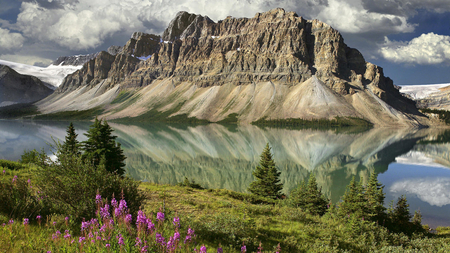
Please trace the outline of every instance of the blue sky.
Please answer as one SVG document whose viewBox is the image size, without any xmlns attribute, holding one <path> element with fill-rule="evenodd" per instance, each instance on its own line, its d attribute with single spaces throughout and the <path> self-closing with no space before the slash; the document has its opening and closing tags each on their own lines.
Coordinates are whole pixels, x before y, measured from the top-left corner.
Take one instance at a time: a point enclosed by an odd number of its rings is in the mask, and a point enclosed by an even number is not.
<svg viewBox="0 0 450 253">
<path fill-rule="evenodd" d="M 342 33 L 346 44 L 361 51 L 366 60 L 384 68 L 385 73 L 398 85 L 409 84 L 450 83 L 450 1 L 446 0 L 289 0 L 230 0 L 226 1 L 208 0 L 0 0 L 0 59 L 41 66 L 46 66 L 59 56 L 91 53 L 106 49 L 112 45 L 124 45 L 134 31 L 160 34 L 177 12 L 182 10 L 207 16 L 216 21 L 223 19 L 230 15 L 234 17 L 252 17 L 257 13 L 280 7 L 288 11 L 293 11 L 307 19 L 318 19 L 329 24 Z"/>
</svg>

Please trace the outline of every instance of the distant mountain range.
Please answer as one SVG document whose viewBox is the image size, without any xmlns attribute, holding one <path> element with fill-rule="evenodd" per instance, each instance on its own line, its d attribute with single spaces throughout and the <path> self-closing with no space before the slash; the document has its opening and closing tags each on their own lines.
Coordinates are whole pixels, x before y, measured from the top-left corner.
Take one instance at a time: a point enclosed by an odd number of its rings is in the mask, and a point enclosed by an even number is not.
<svg viewBox="0 0 450 253">
<path fill-rule="evenodd" d="M 102 118 L 142 121 L 170 120 L 185 121 L 199 120 L 212 122 L 231 121 L 246 123 L 264 120 L 315 119 L 359 118 L 378 126 L 424 126 L 435 124 L 418 111 L 411 96 L 404 96 L 388 77 L 384 76 L 382 68 L 365 61 L 359 51 L 347 46 L 339 32 L 319 20 L 306 20 L 292 12 L 287 12 L 282 9 L 275 9 L 264 13 L 258 13 L 252 18 L 229 18 L 214 23 L 209 17 L 183 12 L 178 13 L 161 36 L 136 32 L 123 47 L 112 47 L 106 51 L 84 56 L 60 57 L 52 66 L 62 67 L 84 63 L 83 67 L 68 75 L 52 95 L 34 104 L 42 114 L 51 114 L 69 111 L 94 111 Z"/>
</svg>

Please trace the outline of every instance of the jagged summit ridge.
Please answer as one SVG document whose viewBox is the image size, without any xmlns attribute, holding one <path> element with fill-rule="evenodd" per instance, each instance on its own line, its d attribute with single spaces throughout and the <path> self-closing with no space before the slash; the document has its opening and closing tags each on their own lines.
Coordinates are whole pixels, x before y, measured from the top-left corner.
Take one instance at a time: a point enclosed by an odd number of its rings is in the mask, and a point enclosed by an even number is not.
<svg viewBox="0 0 450 253">
<path fill-rule="evenodd" d="M 233 113 L 237 113 L 241 122 L 250 122 L 262 117 L 269 118 L 288 117 L 321 118 L 331 118 L 338 116 L 359 117 L 382 124 L 384 117 L 373 115 L 377 113 L 385 114 L 387 118 L 394 117 L 396 121 L 416 121 L 413 117 L 400 117 L 385 108 L 393 108 L 402 112 L 418 114 L 412 101 L 400 95 L 390 79 L 385 77 L 381 68 L 366 61 L 358 50 L 347 47 L 339 32 L 321 21 L 304 19 L 293 12 L 287 12 L 281 8 L 258 14 L 251 18 L 235 18 L 229 17 L 216 23 L 207 17 L 180 11 L 161 36 L 143 33 L 134 33 L 131 38 L 116 56 L 103 51 L 95 58 L 86 63 L 81 70 L 67 77 L 54 96 L 61 96 L 81 89 L 85 91 L 96 87 L 95 97 L 113 89 L 117 90 L 130 89 L 140 94 L 143 98 L 129 108 L 135 108 L 132 113 L 125 108 L 119 112 L 106 113 L 105 117 L 116 118 L 139 114 L 154 109 L 165 111 L 179 108 L 172 115 L 182 114 L 212 121 L 218 121 Z M 315 82 L 316 79 L 330 90 L 338 103 L 339 110 L 325 109 L 323 113 L 317 113 L 307 108 L 297 108 L 311 113 L 298 112 L 282 106 L 292 99 L 305 106 L 311 103 L 299 102 L 304 98 L 292 96 L 295 92 L 305 94 L 297 90 L 304 82 Z M 268 98 L 262 91 L 276 94 L 269 97 L 270 107 L 263 110 L 257 107 L 264 102 L 256 100 Z M 42 105 L 50 111 L 52 106 L 44 101 Z M 249 112 L 258 112 L 263 114 L 250 115 Z M 84 109 L 87 105 L 78 107 Z"/>
</svg>

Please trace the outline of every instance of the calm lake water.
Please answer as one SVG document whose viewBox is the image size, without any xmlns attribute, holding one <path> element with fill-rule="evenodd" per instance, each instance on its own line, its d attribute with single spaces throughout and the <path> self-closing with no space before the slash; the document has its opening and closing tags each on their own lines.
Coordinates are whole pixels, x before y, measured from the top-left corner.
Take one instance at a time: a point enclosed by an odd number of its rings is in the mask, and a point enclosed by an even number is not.
<svg viewBox="0 0 450 253">
<path fill-rule="evenodd" d="M 366 182 L 372 170 L 379 173 L 378 178 L 385 186 L 386 204 L 406 194 L 411 212 L 419 209 L 423 215 L 423 224 L 428 224 L 432 227 L 443 226 L 450 226 L 450 143 L 445 143 L 445 131 L 441 129 L 372 129 L 362 132 L 349 129 L 333 130 L 295 130 L 249 126 L 225 126 L 217 124 L 194 126 L 154 124 L 144 124 L 130 125 L 110 123 L 114 130 L 113 134 L 117 135 L 126 156 L 127 173 L 137 180 L 166 184 L 175 184 L 182 181 L 186 177 L 208 188 L 224 188 L 244 192 L 252 180 L 252 171 L 259 161 L 259 157 L 266 143 L 270 143 L 277 166 L 281 172 L 281 179 L 286 194 L 303 180 L 307 180 L 310 173 L 314 174 L 324 193 L 335 203 L 339 201 L 352 177 L 361 178 Z M 51 153 L 46 143 L 53 143 L 53 139 L 63 140 L 69 122 L 0 121 L 0 159 L 18 160 L 25 149 L 29 150 L 45 148 L 46 152 Z M 86 139 L 83 134 L 89 129 L 90 122 L 74 122 L 80 141 Z"/>
</svg>

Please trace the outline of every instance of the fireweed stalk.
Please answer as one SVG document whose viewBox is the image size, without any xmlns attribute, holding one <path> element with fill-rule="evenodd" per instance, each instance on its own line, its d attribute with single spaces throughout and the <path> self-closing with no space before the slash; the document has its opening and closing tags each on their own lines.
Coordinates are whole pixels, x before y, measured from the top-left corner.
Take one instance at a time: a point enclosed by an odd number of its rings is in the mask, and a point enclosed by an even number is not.
<svg viewBox="0 0 450 253">
<path fill-rule="evenodd" d="M 153 215 L 149 215 L 140 209 L 135 219 L 130 215 L 126 200 L 122 198 L 119 202 L 114 198 L 109 202 L 98 194 L 95 199 L 97 207 L 96 213 L 97 217 L 89 220 L 83 220 L 80 227 L 80 236 L 74 236 L 67 225 L 69 219 L 67 216 L 64 230 L 64 223 L 57 223 L 60 225 L 46 226 L 42 229 L 52 230 L 51 235 L 46 244 L 48 248 L 46 250 L 52 252 L 150 252 L 167 253 L 190 252 L 207 252 L 206 246 L 196 244 L 196 235 L 194 230 L 190 226 L 186 229 L 182 227 L 181 219 L 177 214 L 172 218 L 168 218 L 161 210 L 157 214 L 155 220 L 152 220 Z M 25 218 L 21 227 L 25 231 L 29 225 L 29 220 Z M 18 233 L 21 231 L 11 230 L 15 222 L 11 219 L 9 223 L 11 233 Z M 223 252 L 222 248 L 219 243 L 217 250 L 210 249 L 210 252 Z M 240 252 L 247 252 L 246 246 L 243 244 Z M 42 218 L 39 214 L 35 219 L 40 223 Z M 279 244 L 276 252 L 281 252 Z M 262 251 L 262 245 L 260 244 L 259 250 Z M 47 224 L 52 223 L 47 220 Z"/>
</svg>

